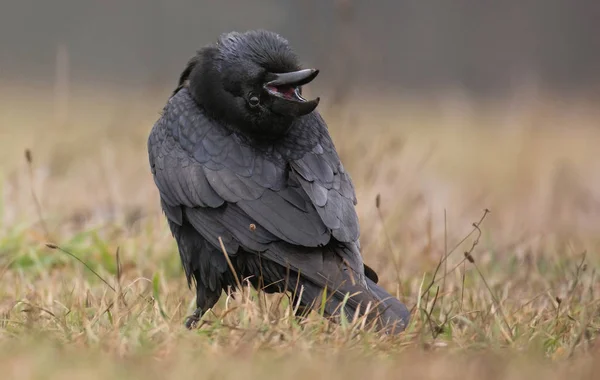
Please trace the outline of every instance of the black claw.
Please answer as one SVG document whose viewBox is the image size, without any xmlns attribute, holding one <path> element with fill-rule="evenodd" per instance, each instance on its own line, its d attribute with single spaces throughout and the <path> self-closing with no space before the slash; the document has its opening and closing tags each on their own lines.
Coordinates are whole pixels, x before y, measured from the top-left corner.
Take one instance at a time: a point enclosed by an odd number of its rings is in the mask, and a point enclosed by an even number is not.
<svg viewBox="0 0 600 380">
<path fill-rule="evenodd" d="M 189 330 L 194 329 L 199 321 L 202 315 L 202 310 L 200 309 L 196 309 L 196 311 L 191 315 L 187 317 L 185 323 L 185 327 Z"/>
</svg>

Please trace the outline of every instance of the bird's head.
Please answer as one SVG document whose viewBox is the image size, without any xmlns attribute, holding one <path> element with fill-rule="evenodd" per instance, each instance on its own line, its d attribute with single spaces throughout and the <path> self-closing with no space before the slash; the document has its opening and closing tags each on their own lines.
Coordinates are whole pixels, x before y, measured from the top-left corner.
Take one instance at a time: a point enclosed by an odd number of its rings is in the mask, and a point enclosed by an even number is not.
<svg viewBox="0 0 600 380">
<path fill-rule="evenodd" d="M 319 98 L 308 100 L 302 96 L 302 86 L 312 81 L 319 74 L 317 69 L 302 69 L 296 56 L 285 39 L 272 32 L 259 30 L 242 33 L 234 32 L 222 35 L 216 44 L 204 48 L 191 60 L 180 78 L 180 87 L 186 83 L 193 97 L 211 116 L 226 123 L 237 130 L 254 135 L 276 137 L 284 134 L 296 118 L 309 114 L 318 106 Z"/>
</svg>

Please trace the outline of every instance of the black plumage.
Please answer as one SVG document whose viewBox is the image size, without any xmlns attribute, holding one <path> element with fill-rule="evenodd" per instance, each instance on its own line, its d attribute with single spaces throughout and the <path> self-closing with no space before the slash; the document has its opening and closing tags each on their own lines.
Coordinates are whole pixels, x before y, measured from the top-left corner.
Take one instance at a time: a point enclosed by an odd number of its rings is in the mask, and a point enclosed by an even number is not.
<svg viewBox="0 0 600 380">
<path fill-rule="evenodd" d="M 237 286 L 220 246 L 220 237 L 237 275 L 268 292 L 290 292 L 302 311 L 321 306 L 322 292 L 326 287 L 328 299 L 324 307 L 327 316 L 337 316 L 342 309 L 351 317 L 358 308 L 362 314 L 371 302 L 368 317 L 387 330 L 402 331 L 408 322 L 409 314 L 405 306 L 377 285 L 377 274 L 364 264 L 359 247 L 359 224 L 355 210 L 356 198 L 351 178 L 342 165 L 324 121 L 316 110 L 319 100 L 305 100 L 301 94 L 301 87 L 316 77 L 318 70 L 302 70 L 287 41 L 275 33 L 264 31 L 224 34 L 217 42 L 199 51 L 182 73 L 178 85 L 153 128 L 148 140 L 149 160 L 164 211 L 177 244 L 188 281 L 196 285 L 198 310 L 189 321 L 193 322 L 216 303 L 224 289 Z"/>
</svg>

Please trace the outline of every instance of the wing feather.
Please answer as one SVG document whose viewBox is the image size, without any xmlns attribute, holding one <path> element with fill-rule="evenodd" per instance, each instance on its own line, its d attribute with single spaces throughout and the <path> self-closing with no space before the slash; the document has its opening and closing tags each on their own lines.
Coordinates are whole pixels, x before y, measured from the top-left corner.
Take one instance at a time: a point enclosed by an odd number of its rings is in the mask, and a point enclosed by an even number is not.
<svg viewBox="0 0 600 380">
<path fill-rule="evenodd" d="M 263 251 L 273 242 L 280 241 L 297 246 L 316 247 L 328 244 L 332 236 L 344 244 L 358 241 L 358 219 L 354 210 L 355 194 L 350 178 L 345 172 L 322 119 L 315 113 L 302 118 L 292 129 L 287 137 L 271 147 L 257 148 L 241 136 L 226 129 L 207 117 L 192 99 L 186 89 L 182 89 L 171 98 L 149 137 L 148 148 L 152 170 L 166 216 L 174 223 L 181 224 L 186 219 L 212 244 L 218 244 L 218 236 L 222 238 L 229 254 L 235 254 L 240 246 L 253 251 Z"/>
</svg>

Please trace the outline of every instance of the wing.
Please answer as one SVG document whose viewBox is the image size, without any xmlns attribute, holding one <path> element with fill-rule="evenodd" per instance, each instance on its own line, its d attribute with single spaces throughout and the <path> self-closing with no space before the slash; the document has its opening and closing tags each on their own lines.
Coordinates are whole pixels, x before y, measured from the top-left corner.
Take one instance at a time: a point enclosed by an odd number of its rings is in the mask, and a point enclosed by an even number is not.
<svg viewBox="0 0 600 380">
<path fill-rule="evenodd" d="M 335 147 L 327 130 L 326 124 L 318 113 L 314 113 L 303 119 L 300 124 L 290 131 L 289 138 L 293 141 L 306 140 L 306 131 L 310 131 L 309 135 L 314 142 L 308 145 L 309 149 L 291 163 L 292 170 L 298 175 L 298 181 L 316 209 L 321 219 L 337 240 L 341 242 L 358 242 L 359 234 L 359 227 L 358 218 L 355 210 L 356 200 L 355 192 L 350 176 L 345 170 L 337 153 Z"/>
<path fill-rule="evenodd" d="M 341 164 L 323 121 L 318 115 L 310 115 L 293 127 L 286 139 L 272 146 L 253 147 L 242 137 L 224 128 L 205 116 L 192 99 L 186 89 L 182 89 L 170 99 L 149 137 L 148 144 L 150 163 L 166 216 L 174 223 L 182 225 L 186 219 L 211 243 L 218 246 L 217 236 L 222 238 L 229 253 L 234 254 L 240 246 L 251 251 L 266 251 L 271 243 L 278 241 L 306 247 L 326 246 L 332 236 L 342 243 L 358 243 L 358 220 L 354 210 L 355 196 L 351 181 Z"/>
</svg>

